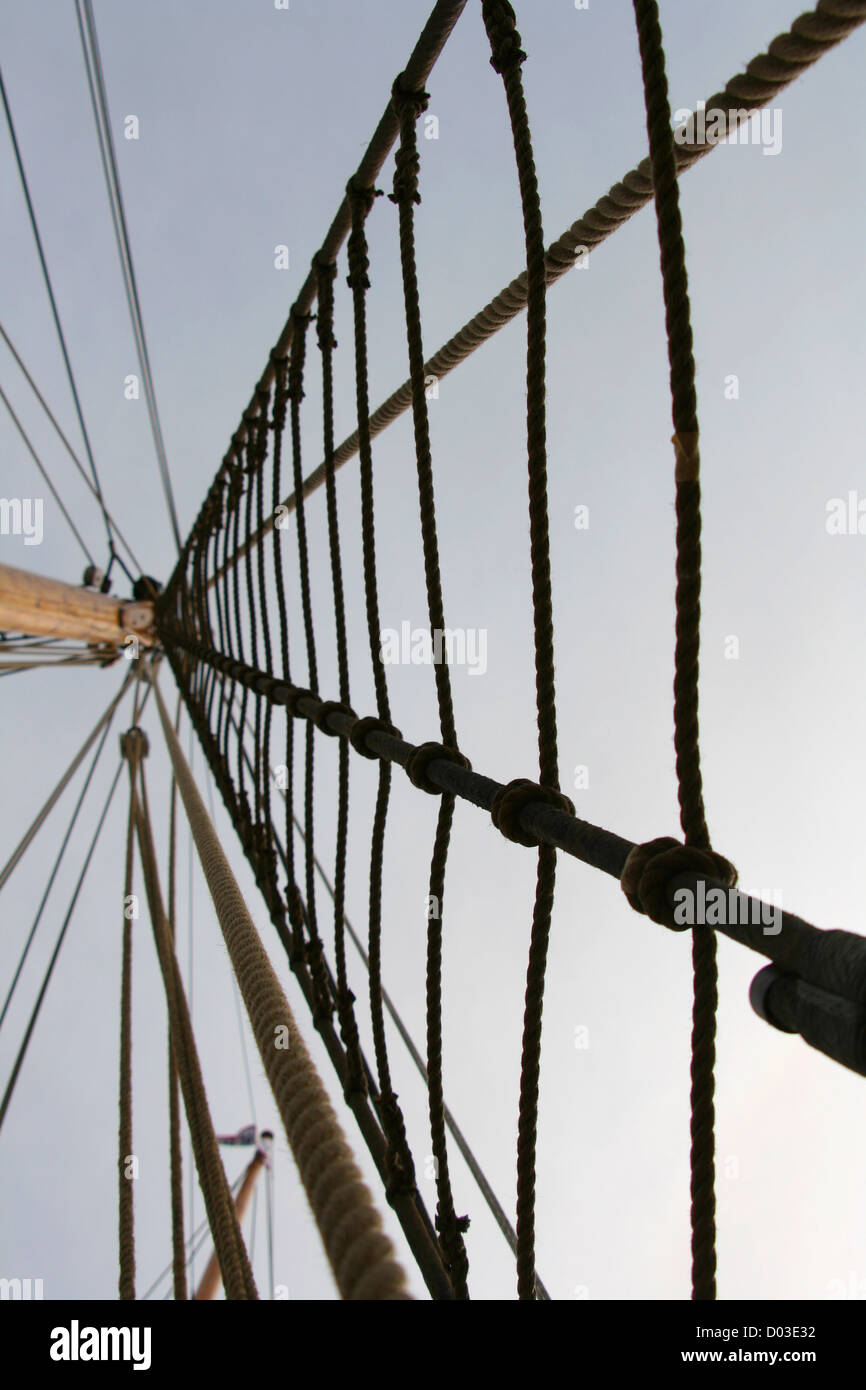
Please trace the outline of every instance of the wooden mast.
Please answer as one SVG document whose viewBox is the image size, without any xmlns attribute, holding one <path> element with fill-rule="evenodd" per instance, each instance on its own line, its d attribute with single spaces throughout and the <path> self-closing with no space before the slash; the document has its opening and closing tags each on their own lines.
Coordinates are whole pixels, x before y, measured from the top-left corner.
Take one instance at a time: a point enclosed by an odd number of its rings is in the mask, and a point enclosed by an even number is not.
<svg viewBox="0 0 866 1390">
<path fill-rule="evenodd" d="M 245 1173 L 235 1203 L 238 1225 L 242 1222 L 251 1199 L 260 1170 L 267 1163 L 267 1150 L 263 1147 L 258 1147 Z M 215 1298 L 221 1283 L 221 1272 L 216 1252 L 214 1250 L 194 1296 L 195 1301 L 208 1300 Z M 267 1131 L 261 1134 L 262 1143 L 269 1143 L 273 1136 Z"/>
<path fill-rule="evenodd" d="M 0 563 L 0 631 L 20 633 L 28 635 L 76 639 L 84 642 L 124 647 L 134 637 L 142 647 L 150 647 L 156 639 L 153 627 L 153 602 L 147 601 L 123 600 L 6 565 Z"/>
</svg>

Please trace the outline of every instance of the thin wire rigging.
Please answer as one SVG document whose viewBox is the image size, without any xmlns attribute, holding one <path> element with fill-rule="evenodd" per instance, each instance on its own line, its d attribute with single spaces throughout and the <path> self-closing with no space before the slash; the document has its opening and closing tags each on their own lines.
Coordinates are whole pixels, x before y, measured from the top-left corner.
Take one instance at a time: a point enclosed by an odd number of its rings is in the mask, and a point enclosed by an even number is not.
<svg viewBox="0 0 866 1390">
<path fill-rule="evenodd" d="M 101 58 L 91 0 L 76 0 L 76 14 L 82 46 L 83 58 L 117 247 L 132 326 L 161 479 L 178 554 L 183 548 L 154 387 L 114 146 Z"/>
</svg>

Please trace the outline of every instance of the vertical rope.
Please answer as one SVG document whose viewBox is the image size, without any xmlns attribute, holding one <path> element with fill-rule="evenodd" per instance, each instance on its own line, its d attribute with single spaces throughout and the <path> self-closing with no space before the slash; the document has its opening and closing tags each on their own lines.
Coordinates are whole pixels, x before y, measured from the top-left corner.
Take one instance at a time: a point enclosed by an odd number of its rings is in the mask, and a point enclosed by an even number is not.
<svg viewBox="0 0 866 1390">
<path fill-rule="evenodd" d="M 680 817 L 686 845 L 711 848 L 704 810 L 699 748 L 698 681 L 701 568 L 701 520 L 695 371 L 685 255 L 663 44 L 656 0 L 634 0 L 641 58 L 666 314 L 676 466 L 676 634 L 674 696 L 674 735 Z M 694 989 L 691 1071 L 691 1199 L 693 1299 L 710 1300 L 716 1297 L 714 1115 L 714 1079 L 717 984 L 716 938 L 713 929 L 700 923 L 691 929 Z"/>
<path fill-rule="evenodd" d="M 318 688 L 317 656 L 313 623 L 305 510 L 303 498 L 300 418 L 306 348 L 306 334 L 310 315 L 297 316 L 293 335 L 289 368 L 289 393 L 291 420 L 293 476 L 295 490 L 299 572 L 310 690 L 316 693 Z M 305 904 L 304 919 L 307 930 L 306 955 L 316 992 L 316 1009 L 314 1018 L 317 1023 L 331 1015 L 332 1005 L 316 914 L 313 836 L 314 832 L 314 727 L 308 722 L 306 731 L 304 795 L 305 838 Z"/>
<path fill-rule="evenodd" d="M 142 792 L 139 799 L 131 772 L 131 784 L 137 833 L 152 924 L 160 967 L 163 977 L 178 1070 L 202 1192 L 227 1299 L 251 1299 L 257 1295 L 215 1136 L 186 1000 L 162 902 L 142 768 L 139 759 L 138 768 Z"/>
<path fill-rule="evenodd" d="M 387 683 L 381 652 L 375 545 L 375 521 L 369 419 L 368 361 L 365 292 L 370 286 L 368 275 L 369 261 L 364 223 L 376 196 L 375 190 L 358 187 L 351 180 L 347 192 L 353 224 L 348 244 L 349 283 L 353 298 L 356 394 L 359 431 L 362 442 L 360 474 L 363 563 L 367 625 L 379 719 L 385 727 L 391 727 Z M 391 785 L 391 766 L 379 760 L 377 792 L 371 838 L 368 914 L 369 991 L 374 1048 L 380 1097 L 378 1108 L 387 1143 L 386 1160 L 388 1173 L 387 1192 L 390 1201 L 399 1193 L 413 1194 L 416 1190 L 414 1163 L 406 1135 L 404 1119 L 391 1080 L 384 1020 L 384 995 L 381 974 L 382 883 L 384 863 L 384 844 Z"/>
<path fill-rule="evenodd" d="M 417 144 L 417 119 L 427 107 L 428 94 L 405 89 L 399 76 L 391 89 L 393 105 L 400 122 L 400 142 L 395 158 L 394 189 L 389 198 L 398 205 L 399 235 L 412 398 L 412 406 L 426 590 L 432 643 L 445 628 L 437 531 L 414 230 L 414 205 L 419 202 L 418 181 L 420 166 Z M 470 1222 L 466 1216 L 456 1217 L 448 1163 L 442 1070 L 442 909 L 447 858 L 455 803 L 454 795 L 442 794 L 431 860 L 428 902 L 434 902 L 436 911 L 427 915 L 427 1063 L 431 1140 L 436 1169 L 437 1202 L 436 1227 L 457 1298 L 468 1299 L 468 1259 L 463 1236 Z M 433 663 L 442 743 L 447 749 L 458 750 L 449 667 L 446 659 Z"/>
<path fill-rule="evenodd" d="M 172 1262 L 174 1299 L 183 1302 L 188 1299 L 184 1231 L 182 1162 L 179 1083 L 175 1050 L 169 1023 L 168 1038 L 169 1140 L 170 1166 L 170 1196 L 172 1223 Z M 170 798 L 169 823 L 168 906 L 168 923 L 172 944 L 176 938 L 176 805 L 177 795 L 176 780 L 172 778 Z M 179 729 L 181 702 L 179 697 L 174 728 Z"/>
<path fill-rule="evenodd" d="M 132 1154 L 132 994 L 132 920 L 129 914 L 133 880 L 134 840 L 134 800 L 131 792 L 128 814 L 122 943 L 121 1000 L 118 1163 L 119 1207 L 119 1294 L 121 1301 L 135 1300 L 135 1265 L 133 1183 L 126 1170 L 127 1163 Z"/>
<path fill-rule="evenodd" d="M 333 351 L 336 346 L 333 332 L 335 264 L 317 258 L 314 263 L 317 282 L 317 334 L 322 362 L 323 396 L 323 424 L 328 526 L 339 679 L 339 699 L 347 708 L 351 707 L 345 610 L 334 459 Z M 354 996 L 348 986 L 345 943 L 345 890 L 349 797 L 349 745 L 340 739 L 338 751 L 338 795 L 334 882 L 334 932 L 337 985 L 336 998 L 340 1029 L 350 1071 L 348 1089 L 365 1090 L 360 1054 L 359 1034 L 353 1006 Z"/>
<path fill-rule="evenodd" d="M 525 58 L 511 5 L 501 0 L 483 0 L 482 13 L 492 52 L 491 65 L 502 76 L 513 136 L 524 223 L 527 261 L 527 446 L 531 564 L 540 785 L 559 791 L 547 481 L 545 396 L 546 320 L 546 272 L 544 239 L 536 171 L 520 68 Z M 517 1261 L 518 1295 L 523 1300 L 536 1298 L 535 1261 L 535 1176 L 543 1001 L 556 869 L 556 849 L 540 845 L 526 982 L 520 1088 L 517 1157 Z"/>
<path fill-rule="evenodd" d="M 172 728 L 158 687 L 153 685 L 171 760 L 218 918 L 268 1079 L 341 1295 L 347 1299 L 408 1299 L 404 1272 L 395 1259 L 393 1248 L 348 1146 L 326 1092 L 306 1048 L 192 777 Z"/>
</svg>

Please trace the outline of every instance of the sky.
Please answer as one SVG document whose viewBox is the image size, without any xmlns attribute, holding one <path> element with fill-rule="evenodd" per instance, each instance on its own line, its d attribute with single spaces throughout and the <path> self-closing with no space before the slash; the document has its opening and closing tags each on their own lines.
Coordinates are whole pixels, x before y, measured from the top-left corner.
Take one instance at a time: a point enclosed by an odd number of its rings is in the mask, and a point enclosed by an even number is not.
<svg viewBox="0 0 866 1390">
<path fill-rule="evenodd" d="M 713 845 L 738 865 L 741 886 L 823 927 L 861 931 L 863 600 L 863 536 L 827 531 L 834 500 L 862 494 L 864 153 L 848 135 L 864 118 L 862 31 L 833 51 L 776 99 L 766 140 L 718 146 L 680 181 L 696 354 L 704 511 L 700 699 L 705 798 Z M 186 535 L 319 245 L 428 14 L 427 3 L 200 0 L 94 4 L 138 285 L 181 530 Z M 678 832 L 672 729 L 674 522 L 669 385 L 655 218 L 648 206 L 548 292 L 548 462 L 561 777 L 581 816 L 636 841 Z M 689 1294 L 688 1092 L 691 979 L 689 941 L 633 912 L 613 879 L 560 855 L 544 1015 L 537 1184 L 537 1269 L 554 1299 L 686 1299 Z M 721 939 L 717 1087 L 719 1298 L 866 1298 L 863 1079 L 753 1015 L 747 989 L 764 958 Z M 116 1298 L 116 1109 L 126 784 L 121 786 L 76 910 L 0 1139 L 5 1190 L 0 1275 L 43 1279 L 45 1298 Z M 165 580 L 176 558 L 143 401 L 125 398 L 124 379 L 137 369 L 71 4 L 13 5 L 0 3 L 2 68 L 107 503 L 149 573 Z M 458 736 L 475 769 L 501 781 L 537 775 L 525 456 L 525 318 L 521 316 L 440 383 L 429 408 L 447 626 L 484 635 L 485 662 L 452 669 Z M 503 840 L 478 808 L 458 803 L 447 878 L 443 991 L 445 1098 L 512 1219 L 521 1024 L 536 856 Z M 523 267 L 523 227 L 504 95 L 472 0 L 427 83 L 438 138 L 422 139 L 417 251 L 427 358 Z M 632 5 L 543 0 L 516 10 L 548 245 L 648 151 Z M 184 826 L 179 835 L 178 944 L 216 1130 L 231 1133 L 251 1121 L 275 1129 L 274 1281 L 291 1300 L 337 1297 L 248 1029 L 240 1030 L 227 956 Z M 19 674 L 2 686 L 0 856 L 4 860 L 121 682 L 119 667 Z M 138 1292 L 170 1261 L 164 1000 L 146 917 L 135 924 L 133 1057 Z M 436 807 L 396 771 L 386 851 L 383 980 L 422 1050 L 427 879 Z M 661 7 L 672 109 L 696 107 L 788 27 L 799 10 L 787 0 L 715 5 L 666 0 Z M 7 136 L 0 138 L 1 322 L 76 446 L 75 419 Z M 427 622 L 411 424 L 405 415 L 373 444 L 382 627 Z M 408 376 L 394 207 L 382 197 L 369 218 L 371 403 L 382 402 Z M 6 1078 L 119 755 L 116 736 L 131 720 L 126 703 L 118 715 L 0 1040 Z M 0 535 L 1 561 L 78 584 L 85 561 L 7 417 L 0 413 L 3 495 L 45 500 L 42 545 Z M 106 548 L 99 512 L 2 345 L 0 379 L 99 564 Z M 2 973 L 10 979 L 81 781 L 76 781 L 2 893 Z M 338 474 L 354 709 L 373 713 L 360 551 L 357 459 Z M 479 1299 L 515 1297 L 514 1261 L 454 1150 L 455 1209 L 469 1213 L 470 1292 Z M 252 912 L 365 1173 L 375 1179 L 217 795 L 215 819 Z M 324 492 L 308 503 L 321 691 L 338 695 Z M 347 914 L 363 936 L 375 767 L 353 758 Z M 410 663 L 389 667 L 394 721 L 414 743 L 438 737 L 432 668 Z M 394 1033 L 391 1064 L 428 1207 L 435 1207 L 425 1092 Z M 336 289 L 336 432 L 340 441 L 356 428 L 351 313 L 342 255 Z M 317 737 L 317 850 L 333 866 L 336 749 Z M 148 779 L 162 864 L 167 858 L 168 759 L 151 703 Z M 312 333 L 303 440 L 305 473 L 322 460 L 319 367 Z M 417 1297 L 426 1296 L 396 1222 L 374 1188 Z M 269 1289 L 262 1201 L 252 1257 L 260 1290 Z M 290 624 L 301 642 L 296 573 L 287 565 Z M 207 795 L 205 769 L 184 722 L 181 735 Z M 367 1000 L 362 964 L 350 955 L 353 990 Z M 225 1150 L 230 1181 L 243 1169 L 242 1150 Z M 123 138 L 126 116 L 138 116 L 139 139 Z M 288 246 L 288 269 L 275 268 L 275 246 Z"/>
</svg>

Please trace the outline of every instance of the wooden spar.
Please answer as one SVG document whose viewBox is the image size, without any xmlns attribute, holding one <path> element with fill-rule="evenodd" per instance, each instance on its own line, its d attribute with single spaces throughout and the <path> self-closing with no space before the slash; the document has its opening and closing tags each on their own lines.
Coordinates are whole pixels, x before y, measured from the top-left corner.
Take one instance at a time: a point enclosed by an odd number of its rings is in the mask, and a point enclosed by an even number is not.
<svg viewBox="0 0 866 1390">
<path fill-rule="evenodd" d="M 235 1203 L 236 1214 L 240 1226 L 249 1204 L 260 1170 L 267 1161 L 266 1151 L 262 1148 L 258 1148 L 245 1173 Z M 196 1301 L 211 1300 L 217 1295 L 221 1282 L 221 1273 L 216 1251 L 214 1251 L 206 1268 L 194 1297 Z M 266 1139 L 264 1132 L 261 1139 Z"/>
<path fill-rule="evenodd" d="M 80 640 L 84 642 L 123 646 L 129 637 L 136 637 L 142 646 L 149 647 L 157 640 L 153 628 L 153 602 L 124 600 L 5 565 L 0 563 L 0 631 Z"/>
</svg>

